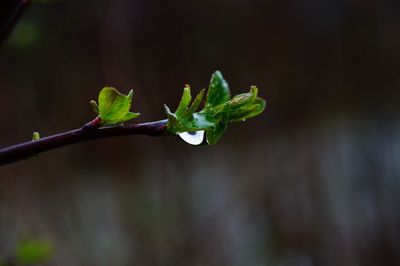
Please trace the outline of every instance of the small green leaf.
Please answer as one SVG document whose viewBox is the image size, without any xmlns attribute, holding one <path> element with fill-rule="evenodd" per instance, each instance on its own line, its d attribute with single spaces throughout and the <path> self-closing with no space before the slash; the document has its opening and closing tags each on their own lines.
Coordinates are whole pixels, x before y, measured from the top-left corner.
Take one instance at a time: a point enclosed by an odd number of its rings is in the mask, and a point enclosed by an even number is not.
<svg viewBox="0 0 400 266">
<path fill-rule="evenodd" d="M 92 107 L 92 109 L 97 115 L 99 113 L 99 109 L 97 103 L 93 100 L 91 100 L 90 103 Z"/>
<path fill-rule="evenodd" d="M 201 112 L 203 113 L 207 113 L 208 116 L 213 117 L 214 120 L 219 121 L 227 121 L 229 113 L 230 113 L 230 102 L 227 102 L 211 108 L 204 108 Z"/>
<path fill-rule="evenodd" d="M 241 122 L 246 120 L 246 119 L 254 117 L 258 115 L 264 111 L 266 103 L 265 102 L 262 98 L 256 97 L 252 102 L 237 109 L 232 111 L 229 115 L 229 121 L 232 122 Z"/>
<path fill-rule="evenodd" d="M 140 116 L 140 113 L 135 113 L 129 112 L 122 118 L 121 122 L 123 122 L 131 120 L 136 118 Z"/>
<path fill-rule="evenodd" d="M 53 246 L 50 242 L 43 240 L 27 240 L 22 242 L 17 249 L 16 254 L 16 258 L 19 263 L 32 265 L 30 264 L 42 263 L 48 260 L 51 256 L 53 252 Z"/>
<path fill-rule="evenodd" d="M 188 107 L 189 103 L 190 105 L 191 98 L 191 94 L 190 87 L 187 85 L 186 85 L 183 91 L 182 97 L 178 107 L 175 113 L 179 116 L 180 115 L 184 113 Z"/>
<path fill-rule="evenodd" d="M 132 90 L 126 95 L 121 94 L 118 90 L 112 87 L 105 87 L 100 91 L 99 95 L 98 104 L 94 101 L 90 102 L 94 111 L 97 113 L 100 119 L 100 125 L 112 125 L 121 123 L 130 120 L 139 116 L 139 113 L 132 113 L 129 111 L 131 107 L 131 102 L 133 94 Z"/>
<path fill-rule="evenodd" d="M 33 132 L 32 137 L 32 141 L 36 141 L 40 139 L 40 135 L 39 132 Z"/>
<path fill-rule="evenodd" d="M 166 113 L 168 116 L 172 116 L 176 118 L 175 114 L 171 112 L 170 108 L 165 104 L 164 103 L 164 108 Z"/>
<path fill-rule="evenodd" d="M 173 131 L 173 129 L 177 128 L 178 123 L 178 119 L 176 115 L 175 114 L 171 112 L 170 108 L 166 105 L 164 103 L 164 108 L 168 118 L 167 127 L 168 129 L 169 127 L 170 131 Z"/>
<path fill-rule="evenodd" d="M 111 87 L 106 87 L 102 89 L 99 95 L 99 110 L 100 118 L 105 119 L 114 120 L 122 117 L 129 111 L 130 107 L 132 94 L 132 89 L 127 96 L 124 95 L 118 92 L 115 88 Z"/>
<path fill-rule="evenodd" d="M 186 115 L 191 115 L 198 109 L 199 105 L 200 105 L 205 93 L 205 89 L 204 89 L 199 92 L 199 93 L 196 97 L 192 104 L 187 110 Z"/>
<path fill-rule="evenodd" d="M 230 92 L 228 84 L 223 77 L 220 71 L 216 71 L 212 76 L 209 87 L 206 99 L 206 108 L 213 107 L 221 104 L 230 100 Z"/>
<path fill-rule="evenodd" d="M 214 123 L 208 121 L 206 115 L 198 113 L 194 113 L 200 104 L 204 95 L 204 90 L 200 91 L 191 105 L 190 104 L 191 98 L 190 86 L 185 86 L 182 97 L 179 105 L 175 113 L 172 113 L 168 106 L 164 105 L 166 113 L 168 117 L 167 128 L 170 132 L 179 133 L 189 131 L 196 131 L 201 129 L 205 129 L 211 126 L 214 126 Z"/>
<path fill-rule="evenodd" d="M 252 86 L 250 92 L 237 95 L 233 97 L 230 101 L 231 109 L 236 109 L 241 107 L 247 104 L 252 102 L 257 96 L 258 92 L 258 88 L 254 86 Z"/>
</svg>

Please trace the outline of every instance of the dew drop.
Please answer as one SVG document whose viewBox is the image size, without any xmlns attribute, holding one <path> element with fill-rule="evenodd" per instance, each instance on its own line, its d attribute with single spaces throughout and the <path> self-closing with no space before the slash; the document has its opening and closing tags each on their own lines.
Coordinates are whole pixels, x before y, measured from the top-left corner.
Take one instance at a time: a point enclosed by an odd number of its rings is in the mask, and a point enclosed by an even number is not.
<svg viewBox="0 0 400 266">
<path fill-rule="evenodd" d="M 189 144 L 194 145 L 198 145 L 202 144 L 204 140 L 205 132 L 204 130 L 199 130 L 201 131 L 178 133 L 179 137 L 184 141 Z"/>
</svg>

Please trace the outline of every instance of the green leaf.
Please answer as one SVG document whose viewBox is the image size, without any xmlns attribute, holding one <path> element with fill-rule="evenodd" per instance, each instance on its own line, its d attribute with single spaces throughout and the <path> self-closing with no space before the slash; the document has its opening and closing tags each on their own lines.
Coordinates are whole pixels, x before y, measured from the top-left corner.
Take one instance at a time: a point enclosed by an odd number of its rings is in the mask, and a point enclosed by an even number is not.
<svg viewBox="0 0 400 266">
<path fill-rule="evenodd" d="M 32 141 L 36 141 L 40 139 L 40 135 L 39 132 L 33 132 L 32 137 Z"/>
<path fill-rule="evenodd" d="M 169 118 L 170 116 L 176 119 L 176 115 L 175 114 L 171 112 L 170 108 L 165 104 L 164 103 L 164 108 L 166 113 Z"/>
<path fill-rule="evenodd" d="M 139 113 L 131 113 L 130 110 L 133 93 L 132 89 L 127 95 L 122 94 L 116 89 L 112 87 L 105 87 L 100 91 L 98 99 L 98 104 L 94 101 L 90 102 L 94 111 L 97 113 L 100 119 L 100 125 L 112 125 L 121 123 L 130 120 L 139 116 Z"/>
<path fill-rule="evenodd" d="M 235 96 L 231 99 L 228 85 L 219 71 L 216 71 L 212 76 L 204 107 L 201 111 L 196 112 L 203 98 L 205 91 L 203 90 L 198 94 L 192 104 L 189 103 L 192 99 L 189 86 L 185 87 L 180 103 L 174 114 L 166 105 L 165 110 L 168 118 L 167 129 L 170 133 L 175 134 L 185 132 L 190 132 L 204 130 L 206 131 L 206 138 L 209 145 L 212 145 L 218 142 L 226 131 L 230 122 L 240 122 L 260 114 L 265 108 L 265 102 L 262 98 L 257 97 L 258 91 L 257 87 L 252 86 L 249 92 L 240 94 Z"/>
<path fill-rule="evenodd" d="M 204 114 L 194 113 L 197 109 L 201 102 L 205 92 L 204 90 L 200 91 L 191 105 L 190 104 L 191 98 L 192 100 L 190 88 L 191 87 L 187 86 L 184 89 L 182 97 L 179 105 L 175 113 L 172 113 L 168 106 L 164 105 L 166 113 L 168 117 L 167 128 L 169 132 L 173 132 L 174 134 L 188 131 L 195 131 L 211 127 L 216 125 L 211 121 L 209 121 L 208 117 Z"/>
<path fill-rule="evenodd" d="M 99 109 L 97 103 L 93 100 L 91 100 L 90 103 L 92 107 L 92 109 L 97 115 L 99 113 Z"/>
<path fill-rule="evenodd" d="M 140 116 L 140 113 L 135 113 L 129 112 L 122 118 L 121 122 L 123 122 L 131 120 L 136 118 Z"/>
<path fill-rule="evenodd" d="M 199 93 L 196 97 L 192 104 L 187 110 L 186 115 L 190 115 L 192 114 L 198 109 L 199 105 L 200 105 L 205 93 L 205 89 L 204 89 L 199 92 Z"/>
<path fill-rule="evenodd" d="M 213 121 L 213 117 L 211 117 L 204 113 L 195 113 L 192 115 L 192 119 L 190 121 L 192 125 L 192 129 L 188 131 L 193 131 L 204 130 L 213 127 L 215 127 L 216 123 L 216 121 Z"/>
<path fill-rule="evenodd" d="M 206 108 L 213 107 L 221 104 L 230 100 L 230 92 L 228 84 L 223 77 L 220 71 L 215 71 L 211 78 L 211 79 L 206 99 Z"/>
<path fill-rule="evenodd" d="M 241 107 L 254 101 L 257 96 L 258 92 L 258 88 L 254 86 L 252 86 L 250 92 L 237 95 L 233 97 L 230 101 L 231 109 L 236 109 Z"/>
<path fill-rule="evenodd" d="M 257 97 L 252 102 L 234 110 L 229 114 L 229 121 L 232 122 L 241 122 L 246 120 L 246 119 L 254 117 L 260 114 L 264 111 L 266 105 L 265 101 L 261 98 Z"/>
<path fill-rule="evenodd" d="M 184 113 L 188 107 L 189 103 L 190 105 L 191 97 L 191 93 L 190 88 L 188 85 L 184 88 L 181 100 L 177 109 L 175 113 L 179 116 L 180 115 Z"/>
<path fill-rule="evenodd" d="M 16 254 L 16 258 L 19 263 L 26 264 L 31 264 L 42 263 L 48 260 L 51 256 L 53 252 L 53 246 L 50 242 L 43 240 L 27 240 L 22 242 L 17 249 Z"/>
<path fill-rule="evenodd" d="M 228 124 L 226 123 L 221 122 L 214 128 L 210 128 L 206 130 L 206 136 L 207 142 L 209 145 L 213 145 L 217 143 L 221 138 L 228 128 Z"/>
<path fill-rule="evenodd" d="M 132 89 L 127 96 L 122 94 L 112 87 L 106 87 L 101 90 L 99 97 L 99 112 L 100 118 L 105 119 L 112 120 L 116 120 L 125 116 L 125 114 L 129 112 L 131 101 L 132 96 L 133 92 L 132 93 Z"/>
<path fill-rule="evenodd" d="M 200 112 L 205 113 L 207 113 L 208 116 L 213 117 L 214 120 L 217 121 L 229 121 L 226 119 L 228 119 L 230 111 L 230 102 L 227 102 L 211 108 L 205 108 Z"/>
<path fill-rule="evenodd" d="M 168 118 L 167 127 L 167 129 L 171 132 L 177 133 L 176 129 L 178 126 L 178 120 L 177 116 L 173 113 L 171 112 L 170 108 L 166 105 L 164 103 L 164 108 Z"/>
</svg>

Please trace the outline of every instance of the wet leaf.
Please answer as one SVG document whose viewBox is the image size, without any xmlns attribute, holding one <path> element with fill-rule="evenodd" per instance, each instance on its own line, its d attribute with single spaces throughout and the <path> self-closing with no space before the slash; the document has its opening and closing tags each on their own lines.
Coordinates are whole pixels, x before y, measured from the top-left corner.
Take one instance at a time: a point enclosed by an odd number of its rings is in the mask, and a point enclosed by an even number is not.
<svg viewBox="0 0 400 266">
<path fill-rule="evenodd" d="M 217 125 L 215 126 L 217 127 L 207 129 L 206 134 L 207 143 L 210 145 L 213 145 L 217 143 L 221 138 L 228 128 L 228 124 L 222 122 Z"/>
<path fill-rule="evenodd" d="M 230 100 L 230 90 L 228 84 L 223 77 L 220 71 L 215 71 L 211 78 L 211 79 L 206 99 L 206 108 L 213 107 L 221 104 Z"/>
<path fill-rule="evenodd" d="M 249 118 L 255 117 L 256 116 L 263 112 L 265 108 L 265 101 L 261 98 L 257 97 L 251 102 L 246 105 L 243 106 L 232 111 L 229 115 L 229 122 L 241 122 Z"/>
<path fill-rule="evenodd" d="M 116 89 L 112 87 L 105 87 L 100 91 L 98 100 L 98 104 L 94 101 L 90 102 L 94 111 L 97 112 L 100 119 L 100 125 L 110 125 L 119 124 L 126 121 L 133 119 L 139 116 L 139 113 L 133 113 L 129 111 L 131 107 L 131 104 L 133 93 L 132 89 L 127 95 L 122 94 Z"/>
<path fill-rule="evenodd" d="M 230 122 L 239 122 L 258 115 L 265 110 L 265 102 L 262 98 L 258 97 L 258 87 L 252 86 L 249 92 L 240 94 L 230 98 L 230 91 L 227 83 L 220 72 L 216 71 L 212 76 L 208 92 L 206 98 L 205 105 L 202 110 L 196 112 L 200 104 L 205 93 L 203 90 L 198 94 L 192 104 L 190 104 L 191 99 L 191 94 L 189 86 L 185 87 L 180 103 L 175 113 L 171 112 L 169 108 L 165 106 L 166 113 L 168 117 L 167 129 L 170 133 L 177 134 L 195 132 L 205 130 L 206 134 L 207 143 L 212 145 L 218 142 L 226 131 Z"/>
<path fill-rule="evenodd" d="M 190 104 L 191 100 L 191 94 L 190 87 L 188 86 L 186 86 L 183 91 L 182 97 L 178 107 L 175 113 L 176 113 L 177 117 L 178 116 L 182 115 L 187 109 L 189 104 Z"/>
</svg>

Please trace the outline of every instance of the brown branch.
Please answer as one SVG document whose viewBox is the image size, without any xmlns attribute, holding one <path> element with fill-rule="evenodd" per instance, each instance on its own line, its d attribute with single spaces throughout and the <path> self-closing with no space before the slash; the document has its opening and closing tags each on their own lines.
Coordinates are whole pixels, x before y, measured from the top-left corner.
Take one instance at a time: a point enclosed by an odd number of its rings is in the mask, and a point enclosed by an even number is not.
<svg viewBox="0 0 400 266">
<path fill-rule="evenodd" d="M 167 120 L 162 120 L 158 121 L 139 124 L 122 125 L 118 126 L 94 128 L 89 124 L 77 129 L 43 138 L 38 140 L 26 142 L 0 149 L 0 165 L 8 164 L 14 162 L 25 159 L 43 152 L 61 147 L 72 144 L 97 139 L 128 135 L 168 136 L 169 134 L 166 129 Z"/>
<path fill-rule="evenodd" d="M 99 119 L 95 119 L 88 123 L 81 128 L 43 138 L 33 141 L 29 141 L 0 149 L 0 165 L 4 165 L 28 158 L 43 152 L 79 142 L 87 141 L 96 139 L 127 135 L 138 135 L 161 136 L 169 135 L 166 129 L 167 120 L 158 121 L 139 124 L 124 125 L 98 128 Z M 31 0 L 7 0 L 0 5 L 0 45 L 3 43 L 22 14 L 30 4 Z"/>
</svg>

